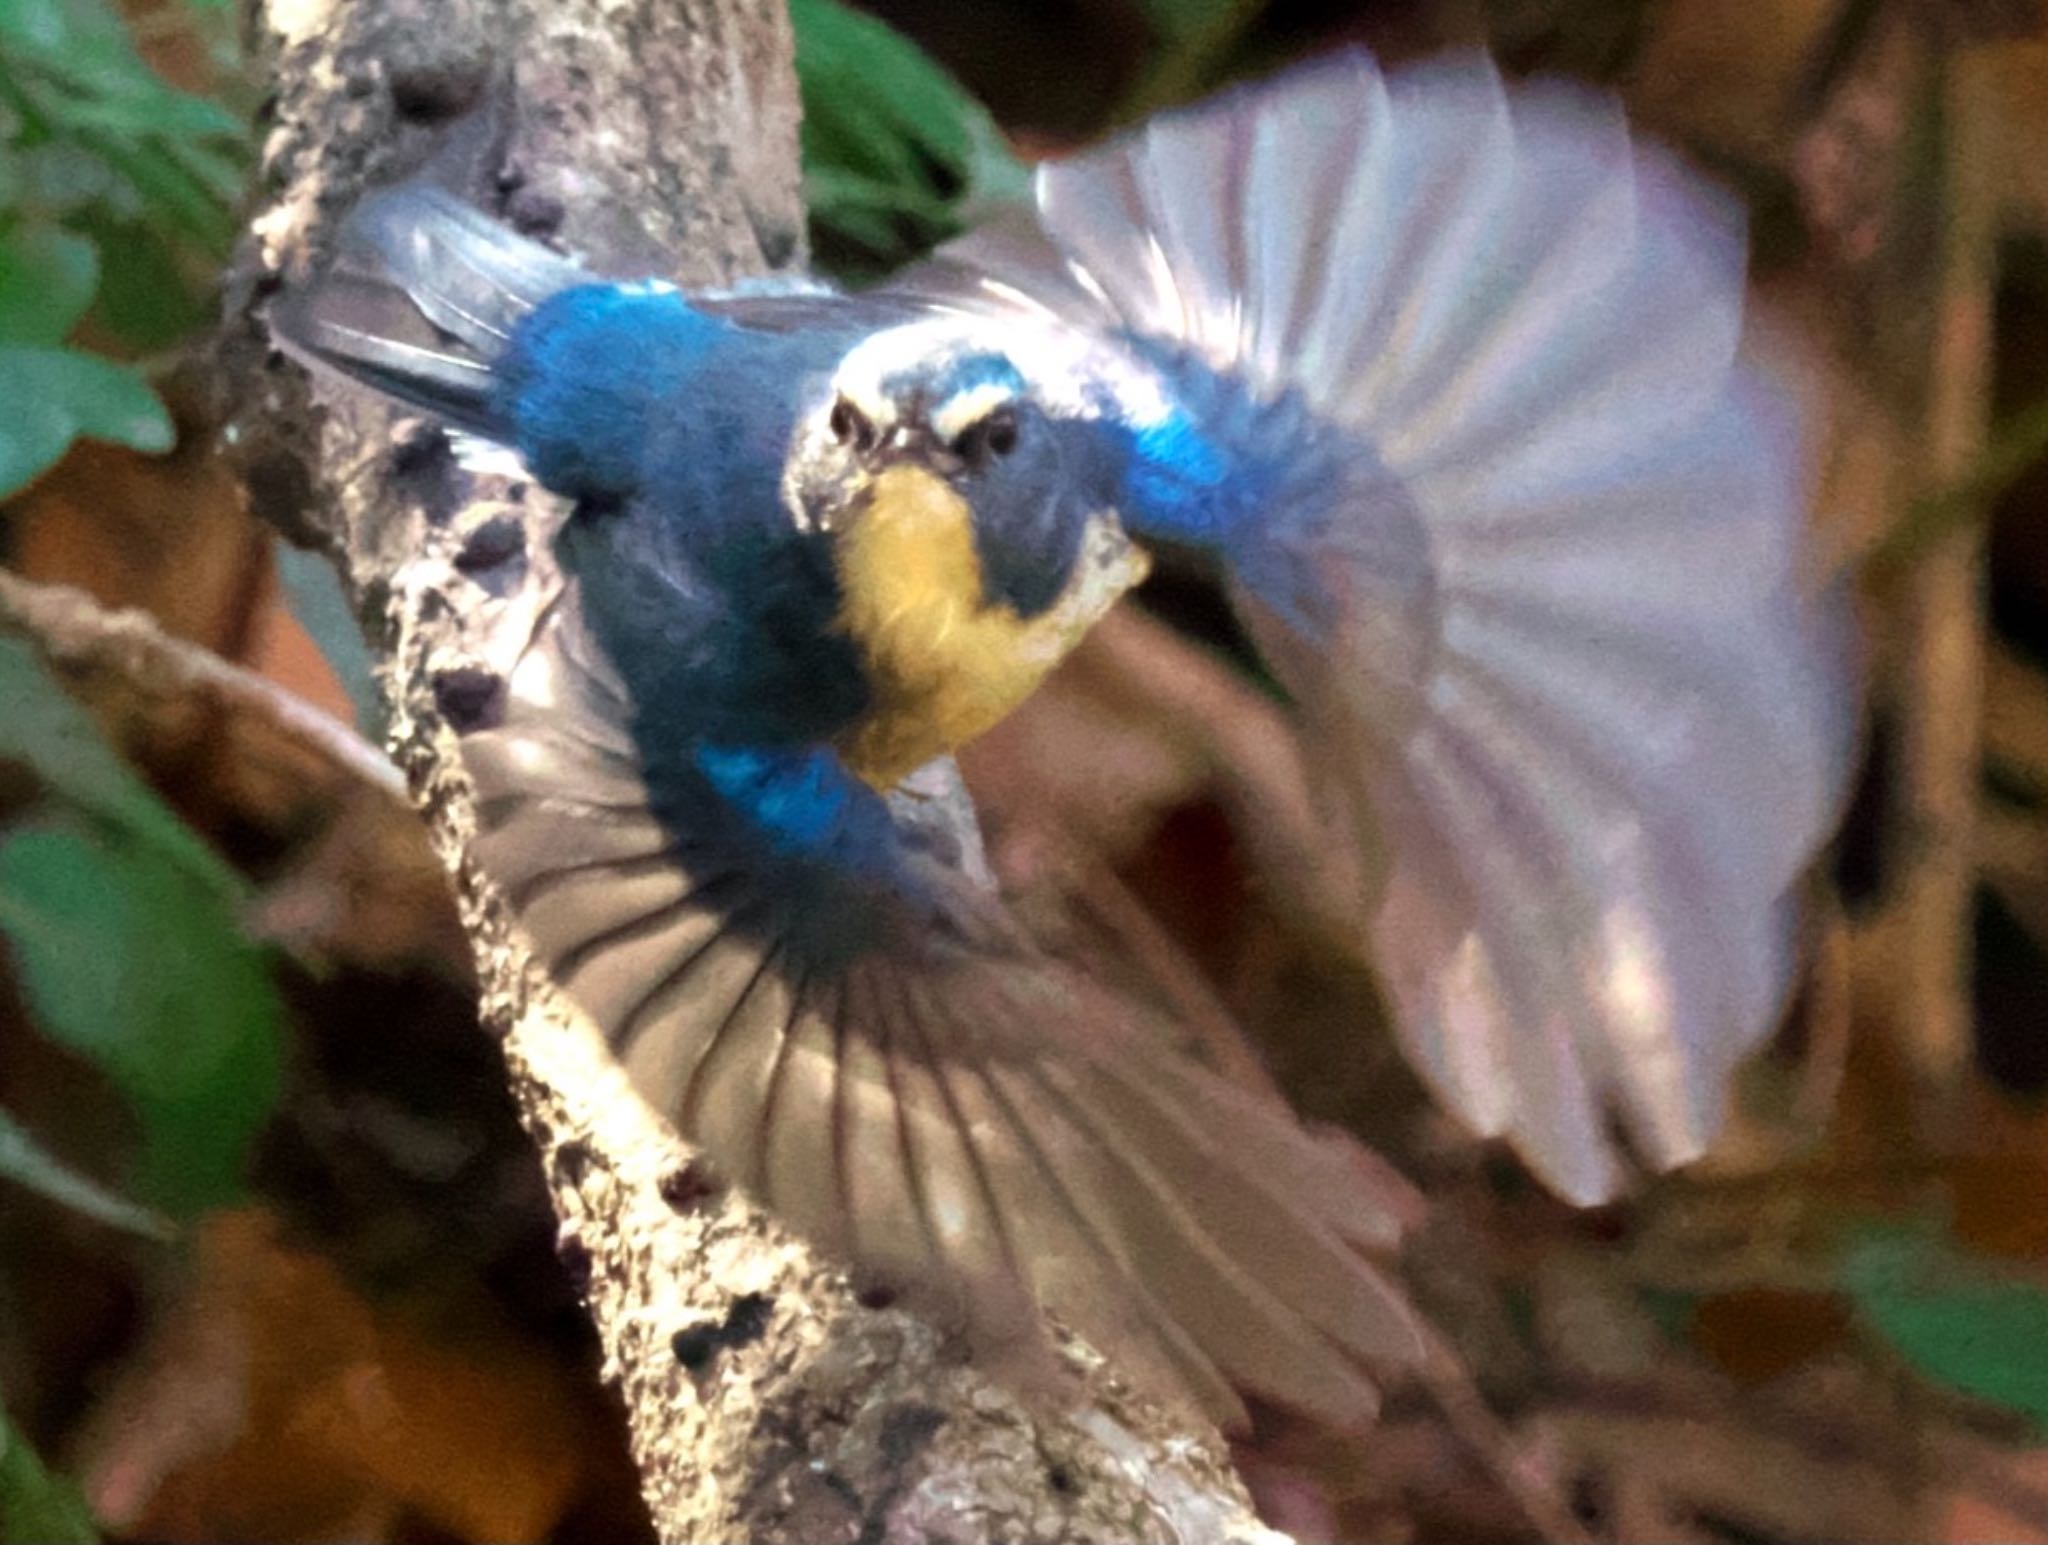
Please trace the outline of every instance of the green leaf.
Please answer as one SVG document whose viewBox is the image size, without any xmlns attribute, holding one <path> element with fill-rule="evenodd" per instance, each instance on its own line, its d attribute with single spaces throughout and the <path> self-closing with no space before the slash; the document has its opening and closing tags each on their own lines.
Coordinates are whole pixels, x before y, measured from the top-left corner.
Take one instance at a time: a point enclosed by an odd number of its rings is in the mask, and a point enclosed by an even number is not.
<svg viewBox="0 0 2048 1545">
<path fill-rule="evenodd" d="M 1226 78 L 1237 48 L 1266 9 L 1266 0 L 1144 0 L 1143 8 L 1158 47 L 1130 99 L 1120 105 L 1116 117 L 1125 123 L 1200 95 Z"/>
<path fill-rule="evenodd" d="M 6 934 L 34 1021 L 46 1035 L 94 1063 L 122 1093 L 138 1117 L 142 1135 L 133 1188 L 144 1201 L 182 1218 L 239 1195 L 247 1149 L 268 1114 L 278 1084 L 278 1003 L 262 957 L 242 936 L 231 906 L 144 842 L 81 819 L 51 818 L 17 828 L 0 843 L 0 931 Z"/>
<path fill-rule="evenodd" d="M 133 44 L 121 13 L 106 0 L 0 0 L 0 39 L 10 45 L 9 52 L 41 73 L 89 86 L 114 96 L 173 92 L 148 66 Z"/>
<path fill-rule="evenodd" d="M 158 453 L 169 450 L 175 439 L 170 419 L 160 400 L 134 370 L 99 357 L 67 349 L 0 346 L 0 401 L 10 405 L 0 420 L 0 500 L 10 496 L 54 464 L 77 436 L 113 441 L 141 451 Z"/>
<path fill-rule="evenodd" d="M 247 892 L 239 876 L 173 814 L 109 746 L 89 712 L 61 689 L 27 640 L 0 634 L 0 702 L 8 706 L 0 716 L 0 762 L 11 762 L 34 773 L 42 784 L 107 825 L 128 832 L 217 894 L 238 900 Z"/>
<path fill-rule="evenodd" d="M 997 205 L 1024 196 L 1029 177 L 1006 149 L 987 112 L 919 48 L 883 23 L 834 0 L 791 0 L 797 67 L 804 103 L 803 144 L 806 196 L 821 257 L 829 265 L 871 273 L 897 266 L 973 224 Z"/>
<path fill-rule="evenodd" d="M 1220 30 L 1243 25 L 1240 19 L 1247 11 L 1254 12 L 1262 7 L 1244 0 L 1142 0 L 1142 11 L 1156 36 L 1171 42 L 1210 35 Z"/>
<path fill-rule="evenodd" d="M 70 82 L 76 93 L 46 99 L 53 116 L 60 125 L 71 130 L 106 132 L 131 141 L 158 137 L 174 143 L 179 138 L 233 137 L 240 126 L 225 110 L 208 101 L 152 85 L 146 89 L 123 78 L 92 74 Z"/>
<path fill-rule="evenodd" d="M 97 1064 L 136 1111 L 143 1136 L 134 1190 L 147 1203 L 181 1216 L 236 1194 L 246 1145 L 268 1112 L 278 1078 L 280 1008 L 261 954 L 243 938 L 237 919 L 247 888 L 116 756 L 84 709 L 64 694 L 23 640 L 0 637 L 0 759 L 28 768 L 70 810 L 14 829 L 0 843 L 0 925 L 39 1028 Z"/>
<path fill-rule="evenodd" d="M 892 254 L 910 255 L 928 248 L 958 230 L 951 206 L 942 198 L 841 167 L 821 165 L 806 175 L 806 197 L 813 222 L 829 226 L 838 237 L 873 255 L 876 261 L 888 266 Z"/>
<path fill-rule="evenodd" d="M 931 154 L 952 168 L 961 167 L 968 147 L 963 118 L 973 107 L 959 86 L 911 41 L 878 20 L 833 0 L 796 0 L 791 9 L 796 36 L 796 63 L 805 99 L 805 136 L 831 145 L 837 155 L 872 171 L 911 166 L 920 154 Z"/>
<path fill-rule="evenodd" d="M 23 149 L 16 166 L 22 183 L 20 202 L 36 206 L 48 215 L 68 218 L 92 210 L 134 218 L 142 209 L 141 196 L 115 173 L 105 160 L 79 144 L 67 141 L 48 141 Z"/>
<path fill-rule="evenodd" d="M 130 1203 L 69 1166 L 48 1151 L 5 1111 L 0 1109 L 0 1178 L 12 1181 L 72 1211 L 108 1225 L 158 1242 L 169 1238 L 172 1232 L 168 1219 Z"/>
<path fill-rule="evenodd" d="M 100 280 L 92 311 L 93 320 L 129 348 L 144 353 L 154 353 L 169 348 L 207 322 L 210 314 L 192 274 L 193 263 L 152 226 L 138 222 L 121 222 L 88 214 L 77 224 L 94 239 L 100 254 Z"/>
<path fill-rule="evenodd" d="M 42 50 L 56 49 L 63 45 L 68 29 L 64 0 L 0 0 L 0 38 L 16 45 Z"/>
<path fill-rule="evenodd" d="M 82 1497 L 71 1483 L 50 1473 L 0 1408 L 0 1545 L 97 1545 L 100 1537 Z M 0 0 L 1 8 L 10 0 Z"/>
<path fill-rule="evenodd" d="M 0 109 L 11 109 L 20 122 L 8 137 L 20 140 L 24 158 L 54 155 L 91 170 L 91 176 L 54 179 L 61 201 L 35 200 L 46 212 L 77 211 L 89 198 L 106 203 L 113 214 L 129 217 L 145 212 L 166 231 L 218 258 L 233 235 L 232 208 L 243 186 L 249 139 L 241 122 L 221 105 L 176 89 L 157 76 L 139 54 L 119 12 L 105 0 L 0 0 Z M 23 176 L 30 197 L 39 178 Z"/>
<path fill-rule="evenodd" d="M 2048 1288 L 1958 1254 L 1931 1231 L 1889 1226 L 1865 1228 L 1853 1241 L 1841 1269 L 1841 1282 L 1867 1323 L 1928 1379 L 2028 1416 L 2038 1425 L 2048 1426 Z"/>
<path fill-rule="evenodd" d="M 129 142 L 104 134 L 84 138 L 139 195 L 143 209 L 172 233 L 209 252 L 223 252 L 231 239 L 233 222 L 230 210 L 167 149 L 146 141 Z"/>
<path fill-rule="evenodd" d="M 47 224 L 29 224 L 0 235 L 0 344 L 59 345 L 91 303 L 98 280 L 97 254 L 90 241 Z"/>
</svg>

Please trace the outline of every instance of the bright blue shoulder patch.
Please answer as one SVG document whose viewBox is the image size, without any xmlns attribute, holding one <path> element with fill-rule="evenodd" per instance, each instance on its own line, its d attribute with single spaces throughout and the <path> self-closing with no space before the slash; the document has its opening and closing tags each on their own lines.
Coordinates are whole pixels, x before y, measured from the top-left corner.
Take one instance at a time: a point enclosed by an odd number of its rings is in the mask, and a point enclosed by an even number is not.
<svg viewBox="0 0 2048 1545">
<path fill-rule="evenodd" d="M 1168 415 L 1150 424 L 1115 426 L 1127 441 L 1121 512 L 1127 529 L 1141 538 L 1208 549 L 1226 565 L 1232 578 L 1305 637 L 1321 639 L 1335 622 L 1335 597 L 1325 567 L 1331 560 L 1327 535 L 1342 525 L 1354 551 L 1363 539 L 1385 543 L 1392 557 L 1408 564 L 1421 529 L 1400 488 L 1370 447 L 1318 419 L 1295 392 L 1269 400 L 1256 397 L 1239 381 L 1186 354 L 1171 353 L 1139 340 L 1132 345 L 1151 359 L 1174 390 Z"/>
<path fill-rule="evenodd" d="M 566 290 L 541 303 L 517 329 L 500 364 L 496 408 L 514 427 L 516 449 L 543 485 L 572 498 L 621 499 L 632 492 L 640 475 L 654 410 L 689 388 L 715 351 L 735 338 L 732 325 L 698 312 L 674 289 L 644 285 L 592 284 Z"/>
<path fill-rule="evenodd" d="M 854 874 L 880 876 L 895 867 L 896 832 L 886 806 L 873 790 L 850 774 L 831 751 L 820 747 L 798 750 L 700 745 L 693 754 L 696 767 L 719 796 L 746 819 L 750 827 L 777 856 L 824 861 Z"/>
</svg>

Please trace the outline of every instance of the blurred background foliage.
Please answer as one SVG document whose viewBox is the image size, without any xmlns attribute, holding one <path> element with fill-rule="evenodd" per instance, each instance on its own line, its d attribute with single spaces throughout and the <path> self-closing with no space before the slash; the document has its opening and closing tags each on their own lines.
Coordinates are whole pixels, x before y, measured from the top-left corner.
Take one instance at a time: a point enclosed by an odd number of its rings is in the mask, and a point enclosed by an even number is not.
<svg viewBox="0 0 2048 1545">
<path fill-rule="evenodd" d="M 849 282 L 867 282 L 1025 193 L 1030 160 L 1323 46 L 1362 41 L 1391 59 L 1482 43 L 1512 67 L 1602 80 L 1750 205 L 1760 348 L 1775 354 L 1812 422 L 1820 547 L 1859 593 L 1871 694 L 1865 768 L 1838 843 L 1810 889 L 1804 984 L 1776 1044 L 1747 1074 L 1734 1131 L 1709 1162 L 1593 1214 L 1566 1210 L 1436 1115 L 1378 1032 L 1375 994 L 1356 956 L 1306 922 L 1273 719 L 1206 576 L 1168 567 L 1032 704 L 967 758 L 1000 864 L 1019 885 L 1055 885 L 1104 941 L 1165 961 L 1249 1039 L 1216 1052 L 1369 1141 L 1424 1185 L 1433 1207 L 1407 1275 L 1459 1358 L 1361 1442 L 1268 1419 L 1238 1455 L 1268 1516 L 1304 1539 L 1516 1540 L 1539 1531 L 1506 1471 L 1535 1479 L 1591 1538 L 1726 1541 L 2048 1539 L 2048 294 L 2048 24 L 2033 0 L 1202 0 L 793 0 L 814 256 Z M 0 1540 L 634 1540 L 646 1527 L 539 1181 L 471 1009 L 466 940 L 401 792 L 368 753 L 315 754 L 285 726 L 306 710 L 366 720 L 367 660 L 331 575 L 277 546 L 215 458 L 193 358 L 238 221 L 262 90 L 215 0 L 0 0 L 0 1426 Z M 151 618 L 68 634 L 28 582 L 74 586 Z"/>
<path fill-rule="evenodd" d="M 16 492 L 55 462 L 75 437 L 85 435 L 147 451 L 167 451 L 173 437 L 168 414 L 131 358 L 173 346 L 205 318 L 209 284 L 232 239 L 245 173 L 246 130 L 233 106 L 175 89 L 145 62 L 121 13 L 98 0 L 6 0 L 0 7 L 0 398 L 12 406 L 0 431 L 0 498 Z M 201 18 L 173 9 L 137 15 L 139 29 L 171 27 L 196 40 Z"/>
</svg>

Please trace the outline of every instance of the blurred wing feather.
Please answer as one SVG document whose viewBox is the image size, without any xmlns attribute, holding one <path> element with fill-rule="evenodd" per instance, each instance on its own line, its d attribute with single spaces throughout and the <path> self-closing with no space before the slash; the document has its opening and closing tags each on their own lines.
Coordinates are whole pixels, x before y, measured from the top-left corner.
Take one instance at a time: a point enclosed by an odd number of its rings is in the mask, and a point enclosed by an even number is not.
<svg viewBox="0 0 2048 1545">
<path fill-rule="evenodd" d="M 808 875 L 784 858 L 757 866 L 729 834 L 734 817 L 649 788 L 626 738 L 605 672 L 577 642 L 573 593 L 546 620 L 513 675 L 504 722 L 463 742 L 482 822 L 475 851 L 554 975 L 608 1036 L 639 1089 L 724 1170 L 801 1232 L 998 1356 L 1037 1345 L 1036 1304 L 1050 1310 L 1151 1387 L 1181 1390 L 1226 1423 L 1243 1420 L 1236 1389 L 1347 1422 L 1364 1418 L 1375 1403 L 1373 1369 L 1411 1360 L 1419 1349 L 1410 1315 L 1373 1259 L 1395 1244 L 1399 1226 L 1338 1152 L 1307 1135 L 1284 1109 L 1183 1061 L 1148 1009 L 1071 969 L 1022 938 L 967 868 L 944 868 L 908 845 L 905 857 L 949 922 L 893 927 L 835 949 L 828 896 L 883 916 L 917 898 L 861 877 Z"/>
<path fill-rule="evenodd" d="M 1319 422 L 1351 435 L 1385 476 L 1337 513 L 1271 509 L 1252 543 L 1233 546 L 1242 610 L 1302 709 L 1323 764 L 1378 830 L 1386 875 L 1369 933 L 1406 1049 L 1449 1105 L 1482 1133 L 1506 1135 L 1565 1196 L 1595 1202 L 1623 1183 L 1608 1118 L 1618 1116 L 1642 1156 L 1662 1167 L 1695 1158 L 1718 1126 L 1728 1072 L 1772 1025 L 1789 979 L 1791 887 L 1834 816 L 1852 727 L 1853 677 L 1840 598 L 1817 598 L 1802 571 L 1803 507 L 1796 424 L 1738 351 L 1744 288 L 1740 217 L 1665 155 L 1632 139 L 1612 98 L 1560 82 L 1507 86 L 1483 58 L 1463 55 L 1389 75 L 1351 51 L 1227 95 L 1040 172 L 1036 239 L 1008 230 L 971 234 L 903 283 L 908 290 L 1011 311 L 1034 303 L 1093 335 L 1136 337 L 1135 358 L 1187 349 L 1254 403 L 1297 398 Z M 1336 603 L 1327 637 L 1305 627 L 1292 598 L 1320 586 Z"/>
</svg>

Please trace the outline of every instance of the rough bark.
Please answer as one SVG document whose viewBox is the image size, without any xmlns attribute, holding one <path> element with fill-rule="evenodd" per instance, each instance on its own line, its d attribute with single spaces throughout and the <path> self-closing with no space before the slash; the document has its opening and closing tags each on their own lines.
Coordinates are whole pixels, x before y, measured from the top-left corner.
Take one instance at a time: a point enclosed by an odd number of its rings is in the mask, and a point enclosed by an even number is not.
<svg viewBox="0 0 2048 1545">
<path fill-rule="evenodd" d="M 596 1035 L 542 977 L 465 855 L 472 820 L 454 750 L 456 724 L 488 708 L 508 626 L 549 584 L 541 498 L 457 468 L 438 433 L 346 392 L 310 394 L 296 371 L 269 354 L 259 317 L 264 296 L 316 264 L 363 189 L 427 162 L 485 207 L 618 271 L 666 271 L 685 281 L 712 281 L 794 260 L 801 254 L 795 96 L 787 21 L 777 0 L 268 0 L 254 20 L 276 69 L 261 207 L 238 265 L 217 365 L 230 393 L 227 436 L 262 513 L 334 555 L 383 654 L 396 754 L 454 878 L 478 955 L 485 1024 L 503 1036 L 509 1077 L 553 1190 L 563 1259 L 588 1282 L 587 1301 L 627 1414 L 647 1500 L 664 1539 L 698 1541 L 1277 1540 L 1256 1522 L 1214 1436 L 1126 1398 L 1083 1348 L 1066 1348 L 1073 1398 L 1064 1415 L 987 1382 L 952 1356 L 941 1335 L 897 1311 L 863 1309 L 834 1270 L 743 1198 L 710 1184 L 686 1147 L 632 1094 Z"/>
</svg>

